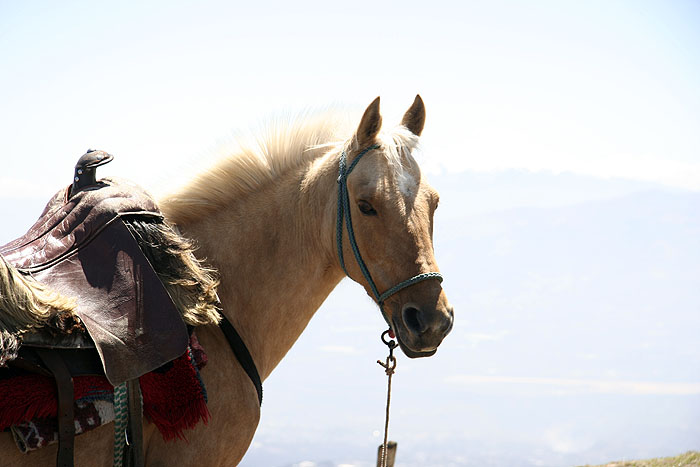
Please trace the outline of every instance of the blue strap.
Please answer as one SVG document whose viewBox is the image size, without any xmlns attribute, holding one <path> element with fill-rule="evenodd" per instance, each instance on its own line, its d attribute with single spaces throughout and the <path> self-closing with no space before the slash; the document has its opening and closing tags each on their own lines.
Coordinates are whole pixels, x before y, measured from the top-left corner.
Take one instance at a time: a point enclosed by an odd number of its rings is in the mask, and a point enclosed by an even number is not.
<svg viewBox="0 0 700 467">
<path fill-rule="evenodd" d="M 394 286 L 388 290 L 383 293 L 379 298 L 379 303 L 382 304 L 387 298 L 401 290 L 414 284 L 422 281 L 431 279 L 435 279 L 442 283 L 443 279 L 442 274 L 435 272 L 429 272 L 417 275 Z"/>
<path fill-rule="evenodd" d="M 347 155 L 344 150 L 341 154 L 339 164 L 338 191 L 338 201 L 336 229 L 336 239 L 340 264 L 346 275 L 349 275 L 345 266 L 342 243 L 343 231 L 343 218 L 348 232 L 348 237 L 353 253 L 360 268 L 369 285 L 386 321 L 390 324 L 384 312 L 383 305 L 386 299 L 403 289 L 424 280 L 435 279 L 442 283 L 443 277 L 439 272 L 431 272 L 419 274 L 392 287 L 383 293 L 379 293 L 375 283 L 360 253 L 355 237 L 351 219 L 349 195 L 347 184 L 347 179 L 349 175 L 363 156 L 372 150 L 380 148 L 379 144 L 375 144 L 366 148 L 358 154 L 351 164 L 347 168 Z"/>
<path fill-rule="evenodd" d="M 340 162 L 338 184 L 338 204 L 337 229 L 337 243 L 340 262 L 345 274 L 349 276 L 345 265 L 342 246 L 343 222 L 344 217 L 347 227 L 349 240 L 355 257 L 363 274 L 368 281 L 375 297 L 379 298 L 379 294 L 369 272 L 366 265 L 362 259 L 355 239 L 350 210 L 349 199 L 349 193 L 347 185 L 347 178 L 362 157 L 370 151 L 379 148 L 378 143 L 367 148 L 360 152 L 346 171 L 347 161 L 347 153 L 343 151 L 340 158 Z"/>
</svg>

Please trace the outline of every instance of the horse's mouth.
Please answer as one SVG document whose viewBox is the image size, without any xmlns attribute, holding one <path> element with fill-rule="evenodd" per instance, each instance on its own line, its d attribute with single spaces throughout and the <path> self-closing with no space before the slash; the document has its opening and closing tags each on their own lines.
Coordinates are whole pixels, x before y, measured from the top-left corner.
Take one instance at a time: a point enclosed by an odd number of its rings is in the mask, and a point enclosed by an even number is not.
<svg viewBox="0 0 700 467">
<path fill-rule="evenodd" d="M 425 351 L 414 351 L 410 349 L 398 338 L 399 345 L 405 355 L 410 358 L 416 358 L 429 357 L 435 354 L 437 350 L 437 348 L 431 350 Z"/>
<path fill-rule="evenodd" d="M 429 357 L 435 354 L 437 350 L 437 347 L 431 349 L 425 350 L 415 350 L 407 345 L 403 337 L 403 333 L 407 331 L 402 327 L 397 325 L 397 324 L 394 320 L 392 327 L 396 336 L 399 346 L 405 355 L 410 358 L 416 358 Z"/>
</svg>

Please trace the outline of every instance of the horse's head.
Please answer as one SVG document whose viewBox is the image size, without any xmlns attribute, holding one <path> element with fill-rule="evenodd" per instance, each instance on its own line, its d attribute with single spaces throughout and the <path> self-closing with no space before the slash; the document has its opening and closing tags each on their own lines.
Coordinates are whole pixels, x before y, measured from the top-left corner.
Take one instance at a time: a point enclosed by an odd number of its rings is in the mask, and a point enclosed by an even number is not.
<svg viewBox="0 0 700 467">
<path fill-rule="evenodd" d="M 441 286 L 441 279 L 433 251 L 433 215 L 438 203 L 438 194 L 426 181 L 411 153 L 416 146 L 425 122 L 425 107 L 419 95 L 402 119 L 402 125 L 389 132 L 380 132 L 382 120 L 379 110 L 379 97 L 365 111 L 354 137 L 346 146 L 341 162 L 339 184 L 338 240 L 341 263 L 350 277 L 364 286 L 368 294 L 377 300 L 404 353 L 413 358 L 433 355 L 439 345 L 453 327 L 453 311 Z"/>
</svg>

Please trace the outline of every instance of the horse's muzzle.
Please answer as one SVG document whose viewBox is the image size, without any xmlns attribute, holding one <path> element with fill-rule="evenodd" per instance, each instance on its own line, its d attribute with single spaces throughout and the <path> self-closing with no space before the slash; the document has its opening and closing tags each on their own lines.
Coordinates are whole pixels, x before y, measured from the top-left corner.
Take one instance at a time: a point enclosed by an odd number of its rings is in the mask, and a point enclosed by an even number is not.
<svg viewBox="0 0 700 467">
<path fill-rule="evenodd" d="M 427 310 L 414 303 L 407 303 L 402 308 L 399 316 L 394 315 L 393 326 L 397 339 L 402 350 L 408 357 L 413 358 L 432 356 L 442 341 L 452 329 L 454 320 L 454 311 L 452 306 L 436 307 Z"/>
</svg>

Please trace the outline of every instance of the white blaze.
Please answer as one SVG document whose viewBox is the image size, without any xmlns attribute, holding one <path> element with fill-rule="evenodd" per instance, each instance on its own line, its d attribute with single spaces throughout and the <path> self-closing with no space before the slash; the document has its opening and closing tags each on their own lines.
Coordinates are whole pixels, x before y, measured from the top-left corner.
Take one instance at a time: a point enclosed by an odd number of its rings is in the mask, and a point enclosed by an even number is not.
<svg viewBox="0 0 700 467">
<path fill-rule="evenodd" d="M 399 190 L 404 196 L 411 196 L 415 191 L 418 185 L 416 179 L 406 170 L 402 170 L 397 176 L 397 182 Z"/>
</svg>

